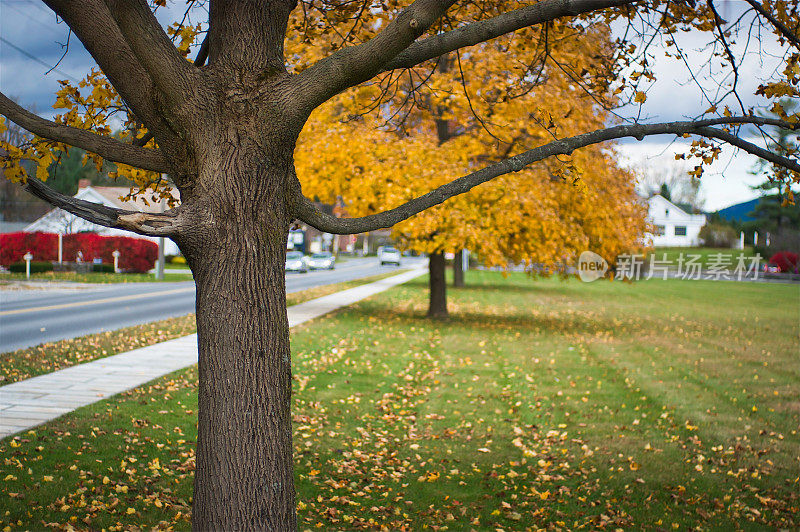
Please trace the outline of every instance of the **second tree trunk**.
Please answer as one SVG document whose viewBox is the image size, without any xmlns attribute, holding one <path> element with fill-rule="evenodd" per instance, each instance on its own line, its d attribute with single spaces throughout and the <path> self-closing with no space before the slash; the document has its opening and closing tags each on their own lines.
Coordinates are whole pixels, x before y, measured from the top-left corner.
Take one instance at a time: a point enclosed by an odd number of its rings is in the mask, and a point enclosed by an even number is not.
<svg viewBox="0 0 800 532">
<path fill-rule="evenodd" d="M 429 283 L 430 291 L 428 317 L 443 318 L 448 316 L 446 292 L 445 267 L 445 258 L 443 252 L 429 254 Z"/>
<path fill-rule="evenodd" d="M 453 287 L 462 287 L 465 285 L 464 278 L 463 260 L 464 252 L 463 250 L 459 250 L 455 255 L 453 262 Z"/>
</svg>

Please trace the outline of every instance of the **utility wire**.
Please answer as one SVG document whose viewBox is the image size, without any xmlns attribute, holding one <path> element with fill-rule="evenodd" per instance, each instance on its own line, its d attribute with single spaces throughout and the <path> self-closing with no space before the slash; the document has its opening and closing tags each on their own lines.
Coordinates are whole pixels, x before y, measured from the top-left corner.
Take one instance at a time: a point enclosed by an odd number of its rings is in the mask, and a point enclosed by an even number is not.
<svg viewBox="0 0 800 532">
<path fill-rule="evenodd" d="M 44 66 L 49 70 L 52 70 L 68 78 L 74 82 L 79 83 L 80 81 L 72 76 L 61 70 L 56 68 L 52 68 L 49 64 L 37 57 L 22 49 L 6 39 L 0 35 L 0 42 L 4 43 L 30 59 L 35 61 L 40 64 Z"/>
</svg>

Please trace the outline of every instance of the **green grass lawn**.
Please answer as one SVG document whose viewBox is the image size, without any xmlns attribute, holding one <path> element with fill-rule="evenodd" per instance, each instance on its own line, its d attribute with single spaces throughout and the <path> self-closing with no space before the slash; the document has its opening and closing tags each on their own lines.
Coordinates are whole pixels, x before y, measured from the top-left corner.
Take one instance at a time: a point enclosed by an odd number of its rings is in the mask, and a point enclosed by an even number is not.
<svg viewBox="0 0 800 532">
<path fill-rule="evenodd" d="M 190 270 L 190 268 L 188 264 L 184 263 L 166 263 L 165 266 L 166 269 L 173 269 Z"/>
<path fill-rule="evenodd" d="M 435 323 L 424 318 L 426 294 L 424 277 L 293 330 L 295 454 L 300 530 L 406 529 L 411 530 L 640 529 L 791 529 L 800 526 L 799 448 L 800 398 L 798 286 L 696 281 L 651 281 L 634 283 L 534 281 L 523 275 L 469 271 L 466 288 L 450 291 L 452 319 Z M 12 529 L 49 526 L 116 530 L 189 527 L 196 416 L 196 367 L 78 411 L 25 434 L 0 442 L 4 488 L 0 498 L 0 519 Z"/>
<path fill-rule="evenodd" d="M 648 254 L 654 254 L 657 261 L 663 260 L 665 255 L 667 260 L 677 268 L 679 257 L 683 254 L 684 261 L 688 261 L 693 255 L 700 256 L 695 261 L 703 265 L 707 265 L 713 260 L 712 256 L 721 254 L 731 264 L 730 268 L 733 269 L 736 265 L 740 254 L 748 258 L 747 262 L 748 266 L 750 262 L 749 258 L 755 256 L 752 246 L 746 246 L 744 250 L 728 248 L 679 247 L 658 247 L 650 250 Z M 769 257 L 762 257 L 761 262 L 762 266 L 768 261 Z"/>
</svg>

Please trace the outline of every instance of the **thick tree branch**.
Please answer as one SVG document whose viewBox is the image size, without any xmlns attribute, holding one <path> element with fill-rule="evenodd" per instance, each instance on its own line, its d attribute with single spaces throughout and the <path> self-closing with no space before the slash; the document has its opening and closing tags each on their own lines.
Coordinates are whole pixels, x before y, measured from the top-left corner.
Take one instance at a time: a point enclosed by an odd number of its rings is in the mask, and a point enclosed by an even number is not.
<svg viewBox="0 0 800 532">
<path fill-rule="evenodd" d="M 706 137 L 718 139 L 737 147 L 762 159 L 787 168 L 796 172 L 800 172 L 800 165 L 797 161 L 777 154 L 741 138 L 727 131 L 716 128 L 702 127 L 697 129 L 697 133 Z M 786 127 L 784 125 L 779 127 Z"/>
<path fill-rule="evenodd" d="M 183 96 L 196 80 L 196 68 L 180 55 L 172 42 L 163 30 L 145 0 L 105 0 L 112 16 L 133 53 L 162 93 L 172 102 L 181 102 Z"/>
<path fill-rule="evenodd" d="M 334 95 L 347 88 L 368 80 L 381 71 L 384 65 L 409 46 L 446 12 L 456 0 L 417 0 L 404 10 L 382 31 L 372 39 L 360 45 L 344 48 L 316 63 L 296 76 L 295 82 L 304 101 L 304 110 L 308 113 Z"/>
<path fill-rule="evenodd" d="M 385 65 L 382 70 L 386 71 L 402 68 L 410 68 L 448 52 L 487 41 L 517 30 L 568 16 L 574 16 L 611 7 L 635 3 L 639 0 L 543 0 L 534 4 L 485 20 L 472 23 L 454 30 L 433 36 L 413 44 Z"/>
<path fill-rule="evenodd" d="M 144 235 L 169 237 L 177 235 L 182 228 L 181 206 L 169 210 L 163 213 L 146 213 L 113 208 L 64 195 L 54 190 L 41 181 L 35 178 L 28 178 L 25 189 L 34 195 L 55 206 L 93 223 L 107 227 L 120 228 Z"/>
<path fill-rule="evenodd" d="M 202 42 L 200 49 L 194 61 L 194 66 L 203 66 L 208 57 L 209 41 L 208 32 Z M 154 138 L 154 134 L 148 131 L 141 138 L 133 140 L 132 144 L 136 146 L 145 146 L 148 142 Z"/>
<path fill-rule="evenodd" d="M 153 150 L 124 143 L 110 137 L 104 136 L 82 129 L 53 122 L 40 117 L 28 111 L 0 93 L 0 113 L 21 127 L 41 137 L 71 145 L 97 154 L 110 161 L 129 165 L 148 170 L 159 172 L 169 172 L 169 165 L 159 152 Z"/>
<path fill-rule="evenodd" d="M 208 65 L 213 69 L 248 71 L 264 70 L 268 73 L 280 72 L 285 74 L 285 62 L 283 45 L 289 16 L 296 4 L 296 0 L 273 0 L 265 1 L 243 0 L 216 0 L 209 2 Z"/>
<path fill-rule="evenodd" d="M 506 159 L 443 185 L 394 209 L 358 218 L 337 218 L 322 212 L 307 198 L 299 193 L 294 209 L 296 217 L 322 231 L 337 234 L 350 234 L 390 227 L 414 215 L 499 176 L 518 171 L 534 163 L 555 155 L 568 155 L 577 149 L 609 140 L 631 137 L 641 140 L 647 136 L 666 134 L 682 135 L 687 134 L 719 139 L 776 164 L 800 172 L 800 164 L 795 160 L 781 156 L 744 140 L 723 129 L 712 126 L 749 124 L 759 126 L 768 125 L 797 130 L 800 125 L 763 117 L 731 117 L 695 121 L 629 125 L 617 126 L 585 133 L 568 138 L 554 141 Z"/>
<path fill-rule="evenodd" d="M 208 59 L 209 51 L 209 43 L 210 39 L 209 37 L 209 33 L 206 33 L 194 61 L 195 66 L 199 67 L 205 65 L 206 60 Z"/>
<path fill-rule="evenodd" d="M 756 0 L 746 0 L 759 14 L 767 19 L 783 36 L 797 48 L 800 49 L 800 38 L 789 28 L 765 9 L 761 3 Z"/>
<path fill-rule="evenodd" d="M 102 0 L 82 0 L 78 2 L 70 0 L 43 0 L 53 11 L 66 22 L 88 51 L 120 95 L 130 107 L 135 116 L 145 125 L 147 129 L 155 134 L 161 146 L 178 138 L 157 110 L 153 82 L 126 42 L 110 12 Z"/>
</svg>

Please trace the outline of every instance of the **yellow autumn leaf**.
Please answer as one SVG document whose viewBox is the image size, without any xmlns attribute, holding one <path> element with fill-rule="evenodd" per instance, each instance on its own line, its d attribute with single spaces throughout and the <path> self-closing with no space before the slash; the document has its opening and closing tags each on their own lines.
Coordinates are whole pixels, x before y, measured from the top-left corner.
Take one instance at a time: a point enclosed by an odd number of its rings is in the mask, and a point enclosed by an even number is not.
<svg viewBox="0 0 800 532">
<path fill-rule="evenodd" d="M 48 177 L 48 169 L 50 165 L 53 161 L 53 156 L 51 152 L 47 151 L 42 157 L 38 159 L 38 165 L 36 171 L 36 178 L 42 181 L 46 181 Z"/>
<path fill-rule="evenodd" d="M 641 104 L 645 102 L 647 98 L 647 96 L 644 92 L 640 91 L 637 91 L 634 98 L 634 101 Z"/>
</svg>

